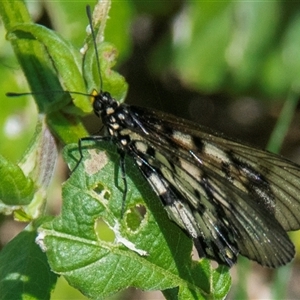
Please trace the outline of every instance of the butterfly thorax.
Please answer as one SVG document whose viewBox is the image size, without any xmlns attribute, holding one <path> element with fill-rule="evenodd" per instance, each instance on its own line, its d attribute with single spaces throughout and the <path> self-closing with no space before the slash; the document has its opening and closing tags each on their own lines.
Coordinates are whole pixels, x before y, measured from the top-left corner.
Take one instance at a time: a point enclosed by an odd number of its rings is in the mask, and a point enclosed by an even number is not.
<svg viewBox="0 0 300 300">
<path fill-rule="evenodd" d="M 117 144 L 121 149 L 126 151 L 127 146 L 130 141 L 130 137 L 126 129 L 136 127 L 136 124 L 132 116 L 128 110 L 127 105 L 123 104 L 119 104 L 108 92 L 102 92 L 94 96 L 93 109 L 94 107 L 94 113 L 101 119 L 103 124 L 106 129 L 107 134 L 113 138 Z"/>
</svg>

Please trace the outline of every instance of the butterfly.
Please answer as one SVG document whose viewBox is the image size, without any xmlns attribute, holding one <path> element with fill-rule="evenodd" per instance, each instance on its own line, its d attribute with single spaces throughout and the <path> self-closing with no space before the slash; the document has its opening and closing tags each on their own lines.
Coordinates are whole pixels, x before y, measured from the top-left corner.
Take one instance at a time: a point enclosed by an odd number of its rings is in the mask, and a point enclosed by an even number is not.
<svg viewBox="0 0 300 300">
<path fill-rule="evenodd" d="M 211 130 L 189 121 L 156 110 L 119 103 L 107 92 L 100 92 L 93 96 L 93 108 L 96 115 L 101 118 L 105 129 L 105 136 L 91 136 L 79 141 L 79 150 L 83 140 L 109 140 L 116 145 L 121 155 L 121 167 L 124 163 L 124 155 L 132 156 L 138 168 L 162 202 L 170 218 L 192 238 L 200 257 L 207 257 L 230 267 L 235 263 L 239 254 L 268 267 L 278 267 L 291 261 L 295 253 L 294 246 L 285 231 L 300 229 L 300 167 L 284 158 L 266 151 L 253 148 L 237 142 Z"/>
<path fill-rule="evenodd" d="M 235 264 L 239 254 L 268 267 L 278 267 L 286 264 L 292 260 L 295 254 L 294 246 L 286 232 L 300 228 L 300 166 L 282 157 L 266 151 L 250 147 L 197 124 L 160 111 L 117 102 L 109 92 L 103 91 L 101 86 L 99 93 L 95 92 L 91 95 L 94 113 L 103 121 L 104 135 L 86 137 L 79 140 L 80 162 L 82 158 L 82 143 L 86 140 L 102 141 L 108 140 L 115 144 L 120 154 L 122 175 L 125 185 L 124 195 L 126 198 L 127 188 L 124 159 L 127 154 L 132 157 L 139 170 L 161 201 L 170 218 L 192 238 L 200 257 L 206 257 L 229 267 Z M 97 58 L 98 56 L 93 27 L 90 26 Z M 96 59 L 99 76 L 101 82 L 100 62 Z"/>
</svg>

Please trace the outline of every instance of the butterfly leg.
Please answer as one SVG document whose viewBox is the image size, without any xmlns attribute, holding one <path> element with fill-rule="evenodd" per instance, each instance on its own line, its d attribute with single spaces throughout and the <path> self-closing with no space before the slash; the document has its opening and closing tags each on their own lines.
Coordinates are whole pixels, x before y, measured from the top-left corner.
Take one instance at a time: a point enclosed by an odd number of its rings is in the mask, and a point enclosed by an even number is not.
<svg viewBox="0 0 300 300">
<path fill-rule="evenodd" d="M 118 149 L 118 152 L 120 156 L 120 163 L 121 175 L 124 185 L 123 198 L 121 212 L 121 216 L 122 218 L 125 212 L 125 203 L 127 195 L 128 188 L 126 176 L 126 172 L 125 157 L 125 153 L 122 149 Z"/>
</svg>

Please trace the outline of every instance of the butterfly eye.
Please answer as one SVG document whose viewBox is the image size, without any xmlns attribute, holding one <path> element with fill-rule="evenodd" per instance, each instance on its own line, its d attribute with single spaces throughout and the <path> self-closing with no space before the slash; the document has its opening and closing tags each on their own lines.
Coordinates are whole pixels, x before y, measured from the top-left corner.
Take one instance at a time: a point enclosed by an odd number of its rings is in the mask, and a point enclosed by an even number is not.
<svg viewBox="0 0 300 300">
<path fill-rule="evenodd" d="M 99 116 L 100 113 L 103 109 L 103 105 L 102 98 L 101 98 L 98 96 L 96 96 L 93 103 L 93 108 L 96 115 Z"/>
<path fill-rule="evenodd" d="M 108 102 L 110 102 L 108 101 L 112 98 L 109 92 L 104 92 L 101 94 L 103 101 Z"/>
</svg>

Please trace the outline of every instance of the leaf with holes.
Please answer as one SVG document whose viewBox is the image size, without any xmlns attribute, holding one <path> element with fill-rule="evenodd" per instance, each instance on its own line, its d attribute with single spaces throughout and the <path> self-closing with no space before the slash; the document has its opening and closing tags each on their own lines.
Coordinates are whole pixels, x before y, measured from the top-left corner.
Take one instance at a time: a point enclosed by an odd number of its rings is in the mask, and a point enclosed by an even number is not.
<svg viewBox="0 0 300 300">
<path fill-rule="evenodd" d="M 168 290 L 165 297 L 169 298 L 168 293 L 180 295 L 190 294 L 197 295 L 198 299 L 206 299 L 210 297 L 223 298 L 228 291 L 230 279 L 226 268 L 222 267 L 216 270 L 202 267 L 191 259 L 192 242 L 176 225 L 170 222 L 161 204 L 137 170 L 130 158 L 126 159 L 128 191 L 125 203 L 124 215 L 122 217 L 123 184 L 119 169 L 119 157 L 114 146 L 107 143 L 89 143 L 83 144 L 83 159 L 63 188 L 63 205 L 61 214 L 51 222 L 43 225 L 39 231 L 39 243 L 46 252 L 52 269 L 56 273 L 65 276 L 69 283 L 80 290 L 89 297 L 106 297 L 130 286 L 146 290 Z M 79 158 L 77 145 L 68 145 L 65 149 L 65 157 L 72 170 Z M 109 227 L 110 236 L 104 232 Z M 220 285 L 220 278 L 224 281 L 224 285 Z M 201 264 L 207 265 L 207 261 L 203 260 Z M 148 199 L 146 204 L 142 198 Z M 215 277 L 219 280 L 210 280 Z"/>
</svg>

